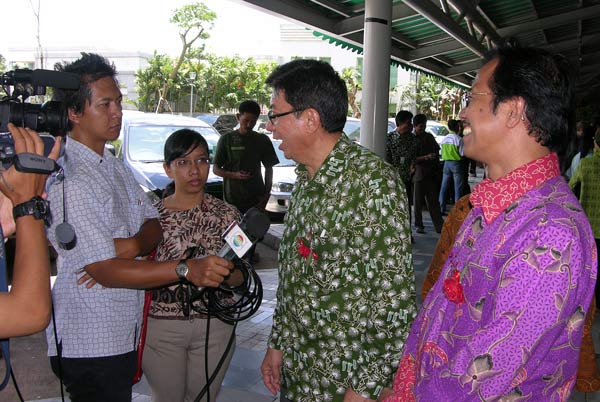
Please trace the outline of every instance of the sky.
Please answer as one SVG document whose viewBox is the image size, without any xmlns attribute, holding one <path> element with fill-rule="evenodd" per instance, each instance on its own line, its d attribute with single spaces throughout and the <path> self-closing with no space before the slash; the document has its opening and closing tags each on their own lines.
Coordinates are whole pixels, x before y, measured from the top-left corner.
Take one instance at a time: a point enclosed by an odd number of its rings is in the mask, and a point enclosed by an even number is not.
<svg viewBox="0 0 600 402">
<path fill-rule="evenodd" d="M 140 51 L 152 54 L 154 50 L 174 56 L 178 55 L 181 49 L 181 43 L 177 27 L 169 22 L 173 10 L 187 4 L 193 3 L 198 0 L 105 0 L 97 1 L 83 0 L 4 0 L 2 24 L 0 22 L 0 54 L 6 54 L 9 48 L 25 47 L 32 48 L 37 47 L 36 34 L 36 21 L 32 6 L 36 8 L 39 1 L 41 7 L 40 18 L 40 36 L 43 47 L 56 48 L 91 47 L 97 50 L 111 50 Z M 239 54 L 241 56 L 269 53 L 260 50 L 276 46 L 279 40 L 279 25 L 288 21 L 251 8 L 239 0 L 202 0 L 204 4 L 217 13 L 217 19 L 214 27 L 210 32 L 211 37 L 207 43 L 207 51 L 221 55 Z"/>
</svg>

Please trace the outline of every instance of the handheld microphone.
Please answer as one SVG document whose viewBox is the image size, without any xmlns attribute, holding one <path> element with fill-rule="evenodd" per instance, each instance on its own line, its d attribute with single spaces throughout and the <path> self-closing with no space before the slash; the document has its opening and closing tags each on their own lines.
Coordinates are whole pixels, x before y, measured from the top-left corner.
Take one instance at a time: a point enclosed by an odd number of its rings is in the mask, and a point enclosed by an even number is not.
<svg viewBox="0 0 600 402">
<path fill-rule="evenodd" d="M 249 249 L 265 235 L 270 225 L 269 217 L 256 208 L 252 208 L 247 211 L 239 225 L 234 222 L 225 232 L 224 237 L 226 242 L 217 255 L 233 262 L 235 266 L 234 270 L 239 270 L 243 276 L 243 281 L 238 285 L 230 285 L 223 283 L 217 288 L 190 288 L 189 304 L 194 311 L 215 316 L 225 322 L 232 323 L 251 317 L 258 309 L 262 301 L 262 286 L 260 278 L 249 263 L 242 259 Z"/>
<path fill-rule="evenodd" d="M 254 244 L 264 237 L 270 225 L 270 221 L 267 215 L 262 212 L 257 208 L 253 207 L 248 210 L 243 217 L 239 225 L 234 223 L 227 229 L 224 235 L 225 243 L 217 255 L 228 260 L 232 260 L 236 257 L 241 258 L 247 253 Z"/>
</svg>

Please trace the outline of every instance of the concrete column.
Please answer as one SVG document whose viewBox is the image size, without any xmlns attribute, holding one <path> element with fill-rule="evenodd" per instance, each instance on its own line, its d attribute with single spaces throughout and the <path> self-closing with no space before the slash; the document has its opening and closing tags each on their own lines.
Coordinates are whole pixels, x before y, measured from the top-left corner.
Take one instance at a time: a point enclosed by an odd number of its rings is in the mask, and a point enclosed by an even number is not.
<svg viewBox="0 0 600 402">
<path fill-rule="evenodd" d="M 387 132 L 387 123 L 389 96 L 390 57 L 391 41 L 392 0 L 366 0 L 365 5 L 363 78 L 362 87 L 361 116 L 361 133 L 360 144 L 372 150 L 380 156 L 385 157 L 385 136 Z"/>
</svg>

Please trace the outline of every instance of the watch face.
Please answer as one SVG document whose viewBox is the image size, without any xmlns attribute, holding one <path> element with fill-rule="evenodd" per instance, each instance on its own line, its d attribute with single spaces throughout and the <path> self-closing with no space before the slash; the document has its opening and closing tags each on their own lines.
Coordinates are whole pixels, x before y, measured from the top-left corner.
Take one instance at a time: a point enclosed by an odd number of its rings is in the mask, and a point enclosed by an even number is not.
<svg viewBox="0 0 600 402">
<path fill-rule="evenodd" d="M 187 265 L 184 261 L 180 262 L 179 262 L 176 267 L 175 270 L 180 279 L 185 280 L 189 269 Z"/>
<path fill-rule="evenodd" d="M 41 197 L 37 196 L 26 202 L 22 203 L 18 205 L 13 208 L 13 216 L 15 219 L 22 216 L 32 215 L 37 219 L 43 219 L 48 226 L 49 222 L 50 214 L 49 204 L 47 200 L 43 200 Z"/>
</svg>

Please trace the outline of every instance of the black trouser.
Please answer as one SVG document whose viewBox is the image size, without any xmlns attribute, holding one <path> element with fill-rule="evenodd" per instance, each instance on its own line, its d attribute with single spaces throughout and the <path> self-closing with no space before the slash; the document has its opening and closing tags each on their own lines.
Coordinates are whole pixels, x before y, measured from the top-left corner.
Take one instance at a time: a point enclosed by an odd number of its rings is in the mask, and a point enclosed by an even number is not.
<svg viewBox="0 0 600 402">
<path fill-rule="evenodd" d="M 437 233 L 441 233 L 443 222 L 438 198 L 439 196 L 439 188 L 432 177 L 429 176 L 420 181 L 414 182 L 414 223 L 416 228 L 423 228 L 422 210 L 425 202 L 434 226 Z"/>
<path fill-rule="evenodd" d="M 107 357 L 87 358 L 61 358 L 60 364 L 62 379 L 70 398 L 71 402 L 132 402 L 132 380 L 137 367 L 137 350 L 125 354 Z M 53 372 L 59 377 L 58 356 L 51 356 L 50 361 Z"/>
<path fill-rule="evenodd" d="M 467 158 L 468 164 L 468 169 L 469 173 L 474 174 L 476 174 L 476 171 L 477 161 L 473 160 L 474 159 Z"/>
</svg>

